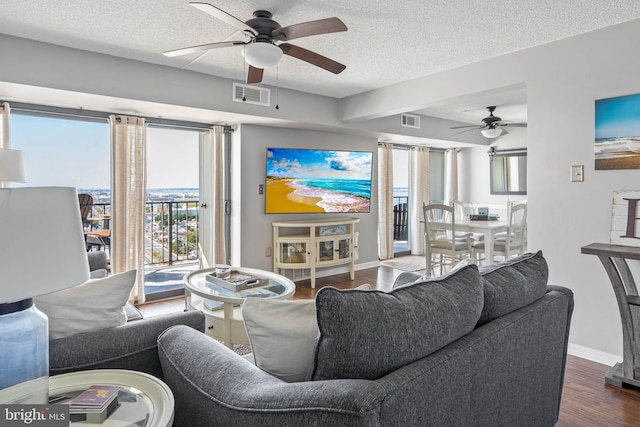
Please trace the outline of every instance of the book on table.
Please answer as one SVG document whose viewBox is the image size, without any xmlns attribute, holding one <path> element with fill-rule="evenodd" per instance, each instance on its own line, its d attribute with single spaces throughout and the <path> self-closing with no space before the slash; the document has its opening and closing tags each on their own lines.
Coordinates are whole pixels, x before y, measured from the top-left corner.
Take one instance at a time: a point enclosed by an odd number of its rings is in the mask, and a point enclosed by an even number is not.
<svg viewBox="0 0 640 427">
<path fill-rule="evenodd" d="M 235 292 L 260 286 L 260 279 L 256 277 L 232 271 L 229 277 L 224 279 L 216 277 L 215 273 L 210 273 L 205 276 L 207 281 L 208 282 L 224 288 Z"/>
<path fill-rule="evenodd" d="M 120 388 L 119 386 L 105 385 L 92 385 L 70 401 L 69 403 L 70 413 L 77 413 L 100 412 L 111 404 L 117 397 Z"/>
<path fill-rule="evenodd" d="M 82 419 L 90 423 L 102 423 L 115 409 L 118 405 L 117 397 L 120 390 L 120 386 L 104 385 L 92 385 L 69 402 L 69 412 L 74 421 Z"/>
</svg>

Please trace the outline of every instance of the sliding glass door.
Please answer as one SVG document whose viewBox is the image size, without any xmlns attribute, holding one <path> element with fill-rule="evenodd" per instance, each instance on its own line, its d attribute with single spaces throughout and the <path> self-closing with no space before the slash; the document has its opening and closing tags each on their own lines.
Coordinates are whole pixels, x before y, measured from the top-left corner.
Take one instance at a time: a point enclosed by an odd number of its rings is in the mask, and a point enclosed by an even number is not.
<svg viewBox="0 0 640 427">
<path fill-rule="evenodd" d="M 410 254 L 409 237 L 409 229 L 411 225 L 409 219 L 409 188 L 410 178 L 409 173 L 410 169 L 409 152 L 407 148 L 394 147 L 393 152 L 393 213 L 394 217 L 393 221 L 394 243 L 394 257 Z"/>
</svg>

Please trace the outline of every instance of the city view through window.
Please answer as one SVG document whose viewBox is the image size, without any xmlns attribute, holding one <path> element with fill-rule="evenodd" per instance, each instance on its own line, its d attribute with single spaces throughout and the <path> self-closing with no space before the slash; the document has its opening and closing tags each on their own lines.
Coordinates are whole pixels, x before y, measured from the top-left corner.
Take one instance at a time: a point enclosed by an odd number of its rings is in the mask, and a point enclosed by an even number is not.
<svg viewBox="0 0 640 427">
<path fill-rule="evenodd" d="M 85 232 L 104 230 L 101 238 L 87 237 L 88 247 L 97 246 L 101 249 L 109 250 L 110 238 L 108 231 L 110 224 L 111 174 L 109 126 L 107 122 L 11 114 L 11 146 L 24 152 L 26 177 L 27 183 L 14 186 L 71 186 L 77 188 L 79 194 L 89 194 L 93 200 L 88 220 L 84 221 Z M 154 271 L 159 267 L 197 261 L 198 221 L 198 139 L 198 132 L 178 129 L 149 127 L 147 131 L 147 187 L 145 229 L 145 249 L 146 281 L 163 280 L 162 274 Z M 181 280 L 171 280 L 171 287 L 181 287 Z M 43 207 L 43 218 L 46 218 L 46 207 Z M 150 293 L 154 290 L 151 282 Z"/>
</svg>

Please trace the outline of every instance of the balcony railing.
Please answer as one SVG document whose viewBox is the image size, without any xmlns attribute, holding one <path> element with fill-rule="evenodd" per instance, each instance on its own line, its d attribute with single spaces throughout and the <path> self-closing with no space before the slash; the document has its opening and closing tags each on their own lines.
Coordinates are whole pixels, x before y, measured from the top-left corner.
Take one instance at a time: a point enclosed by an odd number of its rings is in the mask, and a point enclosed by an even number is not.
<svg viewBox="0 0 640 427">
<path fill-rule="evenodd" d="M 397 196 L 393 197 L 394 227 L 394 240 L 399 241 L 404 241 L 408 240 L 408 196 Z"/>
<path fill-rule="evenodd" d="M 178 262 L 198 260 L 199 222 L 199 200 L 189 200 L 187 201 L 150 201 L 146 203 L 145 212 L 145 265 L 172 265 Z M 111 205 L 107 203 L 93 203 L 89 219 L 84 223 L 85 231 L 93 231 L 105 229 L 109 229 L 111 218 Z"/>
<path fill-rule="evenodd" d="M 199 224 L 199 201 L 195 200 L 188 201 L 152 202 L 146 202 L 145 235 L 145 260 L 148 265 L 171 265 L 177 262 L 198 260 Z"/>
</svg>

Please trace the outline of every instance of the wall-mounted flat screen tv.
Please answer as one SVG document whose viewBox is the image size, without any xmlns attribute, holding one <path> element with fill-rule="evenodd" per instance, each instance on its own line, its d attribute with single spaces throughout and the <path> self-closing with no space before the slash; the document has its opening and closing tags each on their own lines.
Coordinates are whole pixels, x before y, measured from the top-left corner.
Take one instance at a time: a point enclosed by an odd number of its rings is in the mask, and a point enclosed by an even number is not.
<svg viewBox="0 0 640 427">
<path fill-rule="evenodd" d="M 266 214 L 285 213 L 332 213 L 336 212 L 365 213 L 370 212 L 372 164 L 373 153 L 361 151 L 323 150 L 285 148 L 268 148 L 266 159 L 266 188 L 265 195 L 266 203 L 265 210 Z"/>
</svg>

